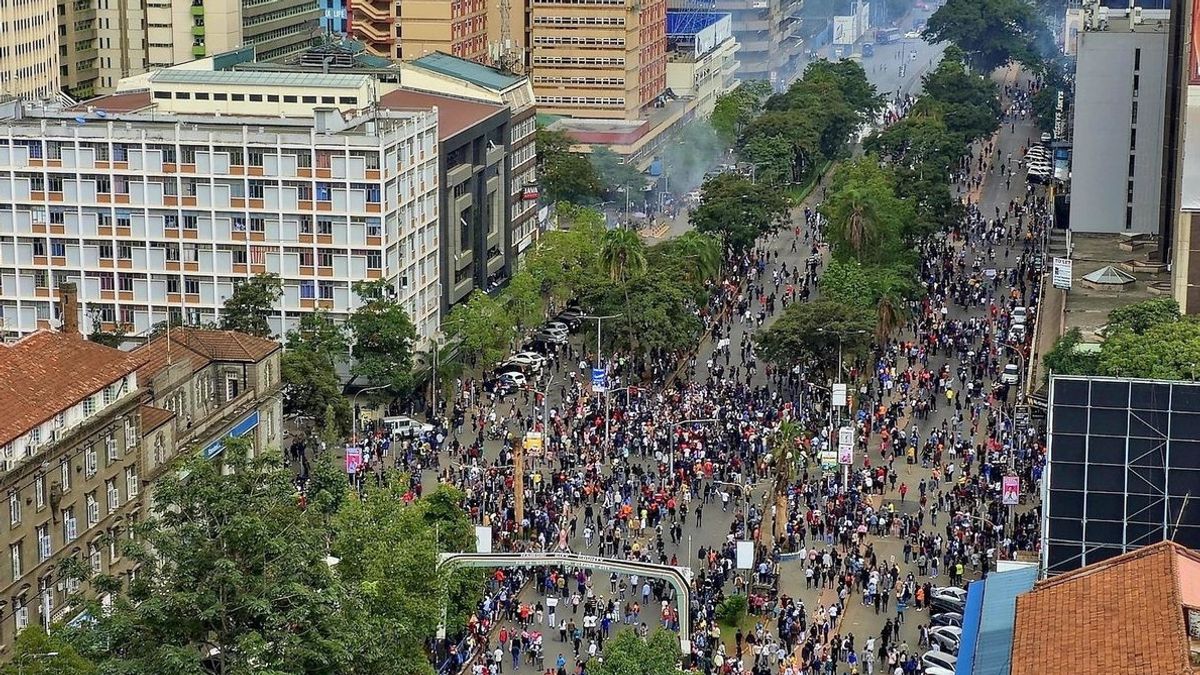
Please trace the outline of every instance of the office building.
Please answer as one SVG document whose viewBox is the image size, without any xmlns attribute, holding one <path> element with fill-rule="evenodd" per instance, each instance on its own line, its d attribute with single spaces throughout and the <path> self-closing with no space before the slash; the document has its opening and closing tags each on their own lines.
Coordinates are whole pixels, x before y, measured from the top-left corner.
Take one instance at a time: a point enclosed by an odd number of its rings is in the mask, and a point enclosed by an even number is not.
<svg viewBox="0 0 1200 675">
<path fill-rule="evenodd" d="M 318 0 L 321 16 L 319 22 L 321 31 L 326 37 L 347 34 L 347 15 L 346 0 Z"/>
<path fill-rule="evenodd" d="M 738 67 L 737 54 L 739 47 L 731 32 L 732 21 L 728 13 L 680 12 L 670 9 L 667 16 L 668 53 L 667 74 L 667 86 L 675 95 L 695 101 L 694 114 L 704 118 L 711 114 L 718 96 L 733 89 L 737 83 L 735 78 Z"/>
<path fill-rule="evenodd" d="M 484 60 L 487 53 L 487 3 L 483 0 L 406 0 L 402 3 L 389 0 L 347 0 L 348 32 L 355 39 L 362 42 L 371 54 L 391 58 L 409 60 L 437 52 L 443 52 L 471 60 Z"/>
<path fill-rule="evenodd" d="M 1160 226 L 1161 183 L 1163 176 L 1163 142 L 1167 81 L 1170 11 L 1135 8 L 1131 11 L 1100 10 L 1076 37 L 1077 62 L 1072 146 L 1073 154 L 1071 179 L 1070 228 L 1077 233 L 1158 233 Z"/>
<path fill-rule="evenodd" d="M 111 575 L 127 583 L 137 572 L 131 560 L 122 556 L 122 539 L 133 534 L 134 526 L 148 515 L 153 481 L 181 454 L 197 449 L 209 460 L 218 456 L 228 435 L 249 437 L 254 452 L 277 445 L 282 432 L 279 390 L 279 344 L 227 331 L 176 330 L 128 353 L 83 340 L 69 321 L 64 332 L 39 331 L 0 348 L 0 403 L 6 411 L 6 422 L 0 426 L 0 487 L 6 496 L 7 559 L 0 576 L 0 660 L 10 653 L 16 634 L 27 627 L 74 619 L 82 609 L 72 604 L 76 594 L 93 595 L 88 581 L 62 575 L 60 565 L 66 558 L 77 558 L 89 573 Z M 62 288 L 64 304 L 73 303 L 73 287 Z"/>
<path fill-rule="evenodd" d="M 315 44 L 320 34 L 319 19 L 322 13 L 315 0 L 102 0 L 97 3 L 93 0 L 72 0 L 59 6 L 58 22 L 62 85 L 73 97 L 83 100 L 98 94 L 113 92 L 123 78 L 247 47 L 262 61 L 287 60 Z"/>
<path fill-rule="evenodd" d="M 793 57 L 798 57 L 802 51 L 799 40 L 793 39 L 800 27 L 798 21 L 784 21 L 791 13 L 800 11 L 798 2 L 794 8 L 780 0 L 714 0 L 706 9 L 718 12 L 726 12 L 731 15 L 733 35 L 740 47 L 738 56 L 740 63 L 738 78 L 742 80 L 766 80 L 777 86 L 784 86 L 786 82 L 782 72 Z M 674 0 L 676 8 L 688 5 L 682 0 Z"/>
<path fill-rule="evenodd" d="M 72 0 L 63 5 L 51 0 L 32 0 L 27 2 L 6 3 L 0 17 L 0 83 L 0 95 L 29 99 L 47 99 L 57 97 L 60 86 L 60 54 L 70 53 L 73 45 L 59 38 L 59 8 L 75 7 L 82 3 L 86 6 L 90 0 Z"/>
<path fill-rule="evenodd" d="M 190 324 L 213 322 L 237 281 L 266 271 L 282 276 L 284 294 L 269 321 L 274 333 L 283 335 L 305 312 L 321 309 L 343 318 L 360 303 L 350 288 L 356 280 L 386 280 L 424 338 L 435 335 L 439 321 L 437 117 L 432 110 L 393 110 L 377 105 L 381 84 L 367 75 L 218 71 L 178 68 L 158 71 L 142 79 L 146 89 L 113 95 L 71 110 L 9 101 L 0 118 L 0 312 L 6 336 L 56 325 L 52 300 L 63 281 L 79 282 L 81 328 L 118 329 L 139 335 L 174 313 Z"/>
</svg>

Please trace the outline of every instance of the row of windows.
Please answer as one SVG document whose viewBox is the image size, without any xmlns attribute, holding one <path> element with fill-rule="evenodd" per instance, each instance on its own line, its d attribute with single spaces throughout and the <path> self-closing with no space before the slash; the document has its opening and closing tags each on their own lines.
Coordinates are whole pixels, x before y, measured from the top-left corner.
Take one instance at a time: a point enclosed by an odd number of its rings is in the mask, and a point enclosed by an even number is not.
<svg viewBox="0 0 1200 675">
<path fill-rule="evenodd" d="M 268 155 L 278 155 L 283 158 L 294 159 L 299 167 L 310 168 L 331 168 L 334 157 L 344 157 L 341 151 L 317 148 L 314 155 L 309 152 L 291 152 L 253 145 L 241 146 L 205 146 L 162 144 L 149 143 L 144 150 L 148 152 L 156 151 L 162 153 L 162 162 L 174 163 L 178 160 L 186 164 L 196 164 L 198 153 L 205 152 L 221 153 L 228 155 L 230 164 L 262 167 Z M 28 148 L 30 158 L 62 159 L 64 150 L 76 148 L 75 142 L 60 140 L 35 140 L 13 139 L 12 146 Z M 77 144 L 80 149 L 91 150 L 96 161 L 128 161 L 130 151 L 142 149 L 136 144 L 81 141 Z M 380 157 L 377 151 L 352 151 L 349 156 L 353 158 L 362 158 L 368 169 L 380 169 Z M 230 94 L 230 100 L 243 101 L 247 94 Z M 225 93 L 213 93 L 214 100 L 225 100 Z M 339 97 L 344 105 L 351 98 L 356 102 L 358 97 Z M 0 138 L 0 147 L 9 145 L 8 139 Z M 322 103 L 329 97 L 322 97 Z"/>
<path fill-rule="evenodd" d="M 538 96 L 536 101 L 540 104 L 555 105 L 582 105 L 605 106 L 624 106 L 625 102 L 625 98 L 607 97 L 587 97 L 565 96 Z"/>
<path fill-rule="evenodd" d="M 623 67 L 625 64 L 625 58 L 621 57 L 566 57 L 544 56 L 534 56 L 533 61 L 534 65 L 546 65 L 551 66 L 555 65 L 576 66 L 616 66 Z"/>
<path fill-rule="evenodd" d="M 351 105 L 358 105 L 358 96 L 341 96 L 291 95 L 265 94 L 252 93 L 248 94 L 217 92 L 193 92 L 177 91 L 173 92 L 163 91 L 155 91 L 153 95 L 155 99 L 198 100 L 233 101 L 268 102 L 279 103 L 332 104 Z"/>
<path fill-rule="evenodd" d="M 608 26 L 625 26 L 625 21 L 624 17 L 589 16 L 535 16 L 533 20 L 535 25 L 554 26 L 591 26 L 595 25 Z"/>
<path fill-rule="evenodd" d="M 551 77 L 543 76 L 534 78 L 534 84 L 600 85 L 609 86 L 623 86 L 625 83 L 625 78 L 621 77 L 585 77 L 581 76 L 571 77 Z"/>
<path fill-rule="evenodd" d="M 571 45 L 625 47 L 625 38 L 603 38 L 572 36 L 540 36 L 534 38 L 534 44 L 538 46 Z"/>
</svg>

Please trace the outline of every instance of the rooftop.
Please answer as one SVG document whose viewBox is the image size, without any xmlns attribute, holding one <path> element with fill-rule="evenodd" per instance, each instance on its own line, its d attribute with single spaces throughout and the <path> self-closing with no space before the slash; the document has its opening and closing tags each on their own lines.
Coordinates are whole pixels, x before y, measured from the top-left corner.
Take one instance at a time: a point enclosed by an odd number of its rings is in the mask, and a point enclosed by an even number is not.
<svg viewBox="0 0 1200 675">
<path fill-rule="evenodd" d="M 294 87 L 359 89 L 370 77 L 365 75 L 336 74 L 316 72 L 266 72 L 242 70 L 210 70 L 166 68 L 151 74 L 150 81 L 155 84 L 202 84 L 277 87 L 281 86 Z"/>
<path fill-rule="evenodd" d="M 413 65 L 432 71 L 459 78 L 471 83 L 499 92 L 521 83 L 523 78 L 515 75 L 509 74 L 497 69 L 441 52 L 436 52 L 411 61 Z"/>
<path fill-rule="evenodd" d="M 169 335 L 165 332 L 130 353 L 138 363 L 138 375 L 146 385 L 169 365 L 186 359 L 190 361 L 192 372 L 196 372 L 214 361 L 252 363 L 260 361 L 281 347 L 277 342 L 233 331 L 181 327 L 171 329 Z"/>
<path fill-rule="evenodd" d="M 1167 540 L 1040 582 L 1031 592 L 1017 597 L 1011 675 L 1040 675 L 1057 672 L 1088 673 L 1118 673 L 1122 675 L 1194 675 L 1199 671 L 1189 663 L 1189 648 L 1183 606 L 1200 608 L 1200 554 Z"/>
<path fill-rule="evenodd" d="M 4 445 L 25 434 L 31 429 L 135 371 L 139 361 L 128 353 L 85 340 L 78 336 L 39 330 L 0 351 L 0 410 L 5 410 L 0 424 L 0 445 Z"/>
<path fill-rule="evenodd" d="M 82 102 L 66 110 L 73 112 L 86 112 L 90 110 L 101 110 L 107 113 L 126 113 L 138 111 L 148 108 L 152 105 L 151 93 L 147 91 L 134 91 L 136 92 L 108 94 Z"/>
<path fill-rule="evenodd" d="M 404 89 L 398 89 L 384 95 L 379 102 L 379 107 L 393 109 L 428 109 L 436 107 L 438 111 L 438 128 L 440 139 L 445 140 L 503 111 L 503 107 L 447 96 L 443 96 Z"/>
<path fill-rule="evenodd" d="M 693 35 L 708 27 L 731 15 L 726 12 L 708 12 L 668 9 L 666 19 L 666 35 Z"/>
</svg>

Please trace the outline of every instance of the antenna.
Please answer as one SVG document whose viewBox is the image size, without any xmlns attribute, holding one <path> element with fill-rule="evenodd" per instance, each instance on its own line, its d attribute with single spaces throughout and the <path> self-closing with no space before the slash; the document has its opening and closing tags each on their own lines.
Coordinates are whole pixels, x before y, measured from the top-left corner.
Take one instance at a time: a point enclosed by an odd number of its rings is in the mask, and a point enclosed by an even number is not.
<svg viewBox="0 0 1200 675">
<path fill-rule="evenodd" d="M 511 0 L 499 0 L 501 30 L 499 42 L 496 46 L 496 65 L 502 70 L 514 73 L 522 72 L 524 65 L 524 55 L 517 56 L 511 34 Z"/>
</svg>

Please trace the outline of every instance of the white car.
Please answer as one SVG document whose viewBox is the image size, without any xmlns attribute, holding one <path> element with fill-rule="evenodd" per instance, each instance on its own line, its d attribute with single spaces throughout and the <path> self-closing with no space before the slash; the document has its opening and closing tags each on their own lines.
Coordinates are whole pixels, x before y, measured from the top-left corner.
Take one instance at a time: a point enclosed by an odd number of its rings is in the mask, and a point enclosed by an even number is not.
<svg viewBox="0 0 1200 675">
<path fill-rule="evenodd" d="M 1009 342 L 1014 343 L 1022 343 L 1025 341 L 1027 334 L 1027 330 L 1024 323 L 1014 323 L 1009 330 Z"/>
<path fill-rule="evenodd" d="M 924 675 L 956 675 L 953 670 L 948 669 L 937 666 L 929 666 L 923 670 Z"/>
<path fill-rule="evenodd" d="M 937 651 L 928 651 L 923 654 L 921 658 L 921 665 L 926 668 L 933 667 L 937 667 L 944 668 L 953 672 L 955 669 L 957 658 L 953 655 Z"/>
<path fill-rule="evenodd" d="M 966 602 L 967 590 L 957 587 L 936 587 L 931 590 L 930 599 L 931 605 L 936 609 L 938 609 L 961 612 Z"/>
<path fill-rule="evenodd" d="M 1011 315 L 1013 323 L 1025 323 L 1028 315 L 1028 309 L 1023 306 L 1018 306 L 1011 311 Z"/>
<path fill-rule="evenodd" d="M 550 325 L 548 324 L 541 329 L 541 333 L 560 336 L 565 339 L 568 335 L 568 331 L 565 325 L 560 324 L 556 325 Z"/>
<path fill-rule="evenodd" d="M 961 642 L 962 634 L 961 628 L 953 626 L 939 626 L 929 630 L 929 638 L 932 643 L 937 643 L 943 652 L 947 652 L 957 654 Z"/>
<path fill-rule="evenodd" d="M 1020 380 L 1020 373 L 1018 365 L 1013 363 L 1010 363 L 1005 366 L 1000 378 L 1002 383 L 1010 385 L 1016 385 Z"/>
<path fill-rule="evenodd" d="M 523 373 L 511 371 L 502 373 L 498 378 L 498 382 L 503 386 L 507 388 L 524 388 L 528 383 Z"/>
<path fill-rule="evenodd" d="M 399 437 L 408 438 L 416 436 L 422 433 L 427 433 L 433 431 L 433 425 L 420 422 L 409 417 L 401 416 L 387 417 L 383 419 L 383 424 L 390 429 L 390 433 L 394 436 Z"/>
<path fill-rule="evenodd" d="M 541 355 L 535 352 L 529 352 L 527 351 L 514 354 L 508 360 L 509 362 L 528 367 L 539 372 L 545 363 L 545 358 Z"/>
<path fill-rule="evenodd" d="M 920 34 L 915 31 L 911 31 L 906 33 L 904 37 L 910 40 L 920 39 Z"/>
<path fill-rule="evenodd" d="M 545 330 L 560 330 L 564 332 L 570 332 L 570 327 L 565 323 L 560 321 L 554 320 L 546 323 Z"/>
</svg>

